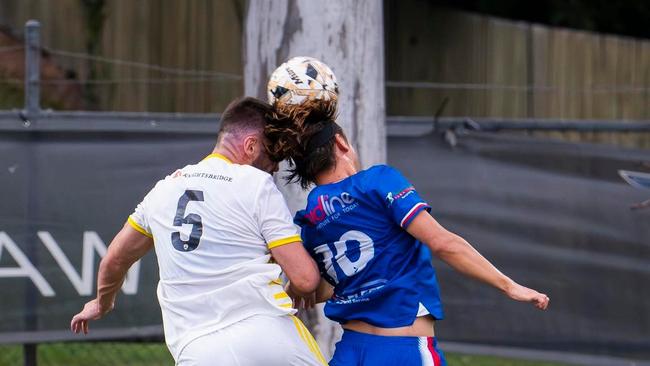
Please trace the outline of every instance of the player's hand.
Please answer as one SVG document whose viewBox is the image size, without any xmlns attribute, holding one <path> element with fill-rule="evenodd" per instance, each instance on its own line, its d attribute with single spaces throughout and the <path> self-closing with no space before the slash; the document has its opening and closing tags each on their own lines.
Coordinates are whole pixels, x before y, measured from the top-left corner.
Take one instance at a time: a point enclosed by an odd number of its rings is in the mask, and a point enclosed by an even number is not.
<svg viewBox="0 0 650 366">
<path fill-rule="evenodd" d="M 314 307 L 316 300 L 316 296 L 315 292 L 314 292 L 309 295 L 305 296 L 298 296 L 292 299 L 294 302 L 294 308 L 297 309 L 303 309 L 308 310 Z"/>
<path fill-rule="evenodd" d="M 314 292 L 306 296 L 297 294 L 292 288 L 290 282 L 285 285 L 285 291 L 289 296 L 292 299 L 293 307 L 298 310 L 301 309 L 310 309 L 314 307 L 316 302 L 316 293 Z"/>
<path fill-rule="evenodd" d="M 528 302 L 532 303 L 535 307 L 541 310 L 546 310 L 548 306 L 550 299 L 547 295 L 521 285 L 514 283 L 506 289 L 506 295 L 512 299 L 517 301 Z"/>
<path fill-rule="evenodd" d="M 103 309 L 100 305 L 97 298 L 86 303 L 82 311 L 74 316 L 71 321 L 70 327 L 71 331 L 78 334 L 83 331 L 84 335 L 88 333 L 89 321 L 93 320 L 97 320 L 107 313 L 112 310 L 112 307 L 108 309 Z"/>
</svg>

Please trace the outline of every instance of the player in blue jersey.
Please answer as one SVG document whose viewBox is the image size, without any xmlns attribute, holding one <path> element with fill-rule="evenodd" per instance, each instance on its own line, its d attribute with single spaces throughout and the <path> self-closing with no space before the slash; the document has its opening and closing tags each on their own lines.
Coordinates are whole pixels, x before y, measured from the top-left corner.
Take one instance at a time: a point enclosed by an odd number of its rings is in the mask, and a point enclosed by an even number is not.
<svg viewBox="0 0 650 366">
<path fill-rule="evenodd" d="M 549 296 L 518 284 L 498 270 L 461 237 L 445 229 L 428 213 L 430 207 L 401 173 L 392 167 L 380 165 L 361 171 L 356 153 L 335 119 L 336 103 L 321 100 L 288 106 L 276 104 L 277 114 L 273 123 L 265 129 L 271 143 L 267 148 L 276 160 L 291 158 L 293 165 L 289 179 L 296 179 L 304 188 L 316 184 L 309 194 L 306 208 L 295 215 L 294 222 L 301 226 L 303 243 L 318 265 L 324 280 L 312 299 L 299 299 L 307 303 L 325 301 L 325 316 L 341 324 L 345 330 L 329 365 L 447 365 L 434 336 L 434 322 L 444 317 L 435 271 L 431 262 L 431 253 L 462 273 L 495 287 L 514 300 L 529 302 L 540 309 L 547 309 Z"/>
</svg>

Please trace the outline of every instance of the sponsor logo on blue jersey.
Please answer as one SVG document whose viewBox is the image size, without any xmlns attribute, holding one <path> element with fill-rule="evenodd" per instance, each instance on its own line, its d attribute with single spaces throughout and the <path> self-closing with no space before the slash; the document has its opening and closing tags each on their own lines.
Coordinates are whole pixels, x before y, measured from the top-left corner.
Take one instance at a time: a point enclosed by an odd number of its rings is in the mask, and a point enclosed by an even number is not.
<svg viewBox="0 0 650 366">
<path fill-rule="evenodd" d="M 305 214 L 305 217 L 311 224 L 316 225 L 322 222 L 331 216 L 336 214 L 341 211 L 348 212 L 356 207 L 357 205 L 354 198 L 347 192 L 343 192 L 339 195 L 330 197 L 329 195 L 320 195 L 317 200 L 318 204 Z"/>
<path fill-rule="evenodd" d="M 394 201 L 400 199 L 404 198 L 415 192 L 415 187 L 411 186 L 407 188 L 399 192 L 400 193 L 393 194 L 393 192 L 389 192 L 386 197 L 386 201 L 388 202 L 388 207 L 391 207 Z"/>
</svg>

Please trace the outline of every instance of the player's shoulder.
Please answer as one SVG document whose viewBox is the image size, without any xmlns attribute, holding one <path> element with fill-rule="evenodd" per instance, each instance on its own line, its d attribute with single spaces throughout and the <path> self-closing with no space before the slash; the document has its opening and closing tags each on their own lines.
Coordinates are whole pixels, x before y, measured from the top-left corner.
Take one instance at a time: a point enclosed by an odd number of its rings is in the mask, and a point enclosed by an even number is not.
<svg viewBox="0 0 650 366">
<path fill-rule="evenodd" d="M 148 196 L 153 196 L 159 194 L 165 194 L 170 188 L 174 186 L 178 178 L 180 178 L 189 170 L 188 168 L 192 165 L 188 165 L 184 167 L 177 169 L 156 182 L 151 190 L 149 191 Z"/>
<path fill-rule="evenodd" d="M 377 164 L 365 170 L 366 173 L 370 175 L 379 175 L 389 173 L 398 172 L 396 171 L 398 170 L 391 166 L 384 164 Z"/>
<path fill-rule="evenodd" d="M 377 184 L 396 176 L 401 176 L 401 173 L 395 168 L 388 165 L 382 164 L 378 164 L 357 173 L 357 178 L 367 183 L 373 184 Z"/>
<path fill-rule="evenodd" d="M 159 180 L 154 188 L 161 186 L 169 185 L 175 182 L 180 178 L 186 177 L 188 173 L 194 171 L 197 164 L 188 164 L 181 168 L 179 168 L 170 173 L 163 178 Z"/>
<path fill-rule="evenodd" d="M 249 192 L 249 198 L 257 200 L 262 195 L 269 194 L 270 192 L 277 191 L 277 187 L 275 183 L 272 175 L 264 171 L 249 165 L 240 165 L 234 164 L 233 168 L 238 171 L 234 175 L 237 189 L 241 192 Z"/>
<path fill-rule="evenodd" d="M 232 169 L 236 171 L 234 174 L 236 176 L 237 184 L 241 186 L 245 185 L 246 186 L 251 188 L 256 187 L 267 186 L 271 185 L 275 186 L 272 175 L 264 171 L 249 165 L 245 165 L 233 164 Z"/>
<path fill-rule="evenodd" d="M 241 174 L 245 175 L 257 180 L 264 181 L 271 179 L 272 181 L 272 176 L 268 173 L 264 171 L 249 165 L 245 165 L 233 164 L 236 168 L 240 170 Z"/>
</svg>

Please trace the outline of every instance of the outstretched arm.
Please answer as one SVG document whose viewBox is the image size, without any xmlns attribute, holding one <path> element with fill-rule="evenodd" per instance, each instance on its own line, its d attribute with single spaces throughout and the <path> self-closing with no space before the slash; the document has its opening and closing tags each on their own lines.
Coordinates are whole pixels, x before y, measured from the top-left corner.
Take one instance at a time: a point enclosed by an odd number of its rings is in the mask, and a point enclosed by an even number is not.
<svg viewBox="0 0 650 366">
<path fill-rule="evenodd" d="M 407 228 L 407 232 L 428 246 L 434 255 L 465 275 L 476 279 L 499 289 L 512 299 L 531 303 L 541 310 L 545 310 L 549 302 L 549 297 L 532 289 L 520 285 L 502 273 L 461 237 L 445 229 L 430 215 L 423 210 L 413 220 Z"/>
<path fill-rule="evenodd" d="M 115 237 L 109 246 L 106 256 L 101 260 L 98 273 L 97 288 L 97 297 L 85 304 L 83 310 L 72 318 L 70 328 L 75 333 L 82 332 L 87 335 L 89 321 L 99 319 L 113 309 L 115 300 L 117 293 L 121 287 L 130 266 L 147 253 L 153 246 L 153 239 L 140 233 L 126 223 L 121 230 Z"/>
</svg>

